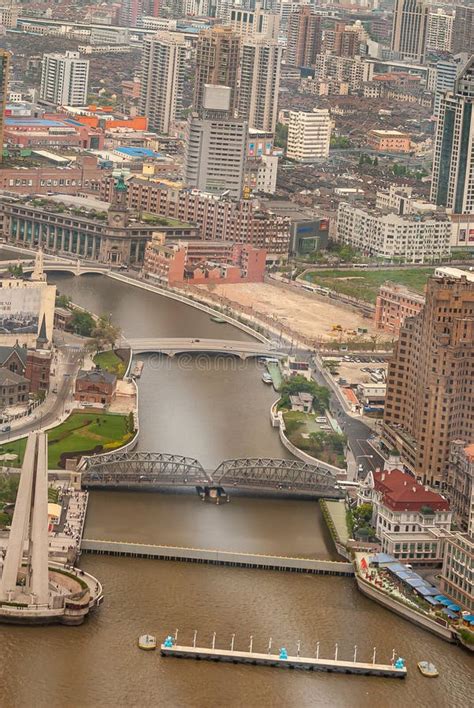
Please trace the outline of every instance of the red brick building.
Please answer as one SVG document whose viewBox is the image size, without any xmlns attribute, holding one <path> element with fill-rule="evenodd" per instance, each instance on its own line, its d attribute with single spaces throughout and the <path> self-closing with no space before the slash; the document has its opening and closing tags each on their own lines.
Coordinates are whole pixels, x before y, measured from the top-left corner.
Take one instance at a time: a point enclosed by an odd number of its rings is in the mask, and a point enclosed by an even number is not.
<svg viewBox="0 0 474 708">
<path fill-rule="evenodd" d="M 30 393 L 38 393 L 42 392 L 46 393 L 49 389 L 50 381 L 51 359 L 51 352 L 48 350 L 28 350 L 27 355 L 25 373 L 25 377 L 30 381 Z"/>
<path fill-rule="evenodd" d="M 86 192 L 98 192 L 101 180 L 104 176 L 104 170 L 99 168 L 96 156 L 81 156 L 73 163 L 60 166 L 47 164 L 40 167 L 3 167 L 0 173 L 0 189 L 21 194 L 46 194 L 50 192 L 57 192 L 76 195 L 79 190 Z"/>
<path fill-rule="evenodd" d="M 376 329 L 391 334 L 395 337 L 398 337 L 400 329 L 407 317 L 411 317 L 417 315 L 422 309 L 424 302 L 424 296 L 414 292 L 403 286 L 393 283 L 386 283 L 380 287 L 379 293 L 376 300 L 376 306 L 374 320 Z"/>
<path fill-rule="evenodd" d="M 109 405 L 115 394 L 117 380 L 115 375 L 99 369 L 88 371 L 81 370 L 77 375 L 74 396 L 77 401 L 89 403 L 94 403 L 104 405 Z"/>
</svg>

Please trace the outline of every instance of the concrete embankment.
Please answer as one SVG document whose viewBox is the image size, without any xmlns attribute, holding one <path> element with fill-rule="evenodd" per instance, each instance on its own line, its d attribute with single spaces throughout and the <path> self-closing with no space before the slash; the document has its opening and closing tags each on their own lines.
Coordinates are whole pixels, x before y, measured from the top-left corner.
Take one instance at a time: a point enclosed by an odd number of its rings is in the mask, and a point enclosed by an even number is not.
<svg viewBox="0 0 474 708">
<path fill-rule="evenodd" d="M 82 539 L 81 550 L 85 553 L 92 553 L 106 555 L 123 556 L 214 564 L 238 567 L 267 569 L 283 571 L 332 575 L 351 576 L 355 573 L 352 564 L 347 562 L 276 556 L 233 552 L 208 549 L 197 549 L 181 547 L 164 546 L 91 539 Z"/>
<path fill-rule="evenodd" d="M 442 639 L 451 643 L 456 643 L 456 637 L 453 631 L 449 627 L 439 624 L 434 620 L 407 606 L 393 599 L 386 594 L 377 589 L 367 582 L 356 573 L 355 575 L 358 588 L 362 593 L 379 604 L 420 627 L 436 635 Z"/>
</svg>

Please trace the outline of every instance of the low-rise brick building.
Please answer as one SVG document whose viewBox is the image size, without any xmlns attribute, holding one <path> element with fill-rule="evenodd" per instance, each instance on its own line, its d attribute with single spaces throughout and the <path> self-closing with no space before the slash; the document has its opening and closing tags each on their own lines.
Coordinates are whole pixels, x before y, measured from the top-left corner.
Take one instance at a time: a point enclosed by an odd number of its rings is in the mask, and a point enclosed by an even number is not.
<svg viewBox="0 0 474 708">
<path fill-rule="evenodd" d="M 75 400 L 85 403 L 89 403 L 105 405 L 109 405 L 115 394 L 117 379 L 115 375 L 106 371 L 98 369 L 88 371 L 82 370 L 77 375 L 74 394 Z"/>
</svg>

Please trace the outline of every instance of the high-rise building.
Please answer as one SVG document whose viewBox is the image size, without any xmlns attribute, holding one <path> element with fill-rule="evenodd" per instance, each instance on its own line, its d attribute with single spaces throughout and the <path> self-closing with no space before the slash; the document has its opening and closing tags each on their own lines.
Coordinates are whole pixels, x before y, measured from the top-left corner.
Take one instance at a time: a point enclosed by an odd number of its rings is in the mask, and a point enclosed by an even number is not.
<svg viewBox="0 0 474 708">
<path fill-rule="evenodd" d="M 305 67 L 313 66 L 317 55 L 321 52 L 322 44 L 322 17 L 314 12 L 310 6 L 305 5 L 300 7 L 297 11 L 290 14 L 288 20 L 286 63 L 290 66 Z"/>
<path fill-rule="evenodd" d="M 472 440 L 472 422 L 474 418 L 474 276 L 470 273 L 448 268 L 439 268 L 427 283 L 425 305 L 418 315 L 406 319 L 400 330 L 400 336 L 388 368 L 386 398 L 382 436 L 387 447 L 398 450 L 406 466 L 424 483 L 445 488 L 448 482 L 450 446 L 454 440 Z"/>
<path fill-rule="evenodd" d="M 0 163 L 3 156 L 4 122 L 5 109 L 8 97 L 8 83 L 9 77 L 10 53 L 0 48 Z"/>
<path fill-rule="evenodd" d="M 230 10 L 230 24 L 234 32 L 242 37 L 251 36 L 262 35 L 269 39 L 278 39 L 280 23 L 280 18 L 279 14 L 262 10 L 261 3 L 257 2 L 254 10 L 246 10 L 241 7 L 235 7 Z"/>
<path fill-rule="evenodd" d="M 442 8 L 429 12 L 426 48 L 439 51 L 450 52 L 452 43 L 452 33 L 454 17 L 452 13 L 445 12 Z"/>
<path fill-rule="evenodd" d="M 119 25 L 126 27 L 136 27 L 143 13 L 143 0 L 121 0 L 119 14 Z"/>
<path fill-rule="evenodd" d="M 213 194 L 227 193 L 231 198 L 240 199 L 242 195 L 244 179 L 244 170 L 248 133 L 248 121 L 233 118 L 231 108 L 231 88 L 226 86 L 214 86 L 207 84 L 204 89 L 201 111 L 191 113 L 188 119 L 184 167 L 184 180 L 186 185 Z"/>
<path fill-rule="evenodd" d="M 305 162 L 328 157 L 329 153 L 331 133 L 331 119 L 329 109 L 316 109 L 312 112 L 296 111 L 290 111 L 288 131 L 287 156 L 298 161 Z"/>
<path fill-rule="evenodd" d="M 474 7 L 471 3 L 468 7 L 467 1 L 463 4 L 455 5 L 455 13 L 452 34 L 452 47 L 451 51 L 455 54 L 462 52 L 472 53 L 474 45 Z"/>
<path fill-rule="evenodd" d="M 445 59 L 441 59 L 435 62 L 430 69 L 433 73 L 433 80 L 430 89 L 434 94 L 434 100 L 433 115 L 439 118 L 441 100 L 446 92 L 454 92 L 455 82 L 460 68 L 467 63 L 468 56 L 465 53 L 456 57 L 450 57 Z"/>
<path fill-rule="evenodd" d="M 456 79 L 454 92 L 448 92 L 441 97 L 439 108 L 439 117 L 435 141 L 431 193 L 431 200 L 435 203 L 450 209 L 456 214 L 473 214 L 474 210 L 474 58 L 473 55 Z"/>
<path fill-rule="evenodd" d="M 359 53 L 360 45 L 360 40 L 358 32 L 353 28 L 349 27 L 343 22 L 336 22 L 333 29 L 324 30 L 324 39 L 323 46 L 325 51 L 330 52 L 338 56 L 345 57 L 354 57 Z"/>
<path fill-rule="evenodd" d="M 282 50 L 277 41 L 257 38 L 244 39 L 242 46 L 240 80 L 238 99 L 238 114 L 242 119 L 247 119 L 250 128 L 273 133 L 276 127 L 278 108 L 278 99 Z"/>
<path fill-rule="evenodd" d="M 168 133 L 181 105 L 183 87 L 186 46 L 184 36 L 178 33 L 160 32 L 155 35 L 146 37 L 143 44 L 141 90 L 139 107 L 142 114 L 147 116 L 151 128 L 163 134 Z"/>
<path fill-rule="evenodd" d="M 240 55 L 240 38 L 230 27 L 216 26 L 199 33 L 197 45 L 196 71 L 193 106 L 195 111 L 201 110 L 203 103 L 204 88 L 205 84 L 228 86 L 231 90 L 231 97 L 230 102 L 231 110 L 235 109 L 237 98 L 237 89 Z"/>
<path fill-rule="evenodd" d="M 63 54 L 53 53 L 43 54 L 40 91 L 40 99 L 48 104 L 67 106 L 82 106 L 87 104 L 89 65 L 89 60 L 80 57 L 79 52 L 67 51 Z"/>
<path fill-rule="evenodd" d="M 402 59 L 419 63 L 423 63 L 425 54 L 429 9 L 429 5 L 428 0 L 396 0 L 393 22 L 391 47 L 393 51 L 399 55 Z"/>
</svg>

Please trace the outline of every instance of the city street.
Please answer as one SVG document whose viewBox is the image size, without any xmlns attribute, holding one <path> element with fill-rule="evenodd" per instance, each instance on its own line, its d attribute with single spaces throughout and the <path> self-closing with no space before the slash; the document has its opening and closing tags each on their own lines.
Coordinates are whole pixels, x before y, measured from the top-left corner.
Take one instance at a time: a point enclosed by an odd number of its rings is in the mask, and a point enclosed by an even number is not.
<svg viewBox="0 0 474 708">
<path fill-rule="evenodd" d="M 57 349 L 52 364 L 52 371 L 55 371 L 55 375 L 51 377 L 50 391 L 45 400 L 32 414 L 23 420 L 16 421 L 9 432 L 0 434 L 0 444 L 27 434 L 31 431 L 52 426 L 59 421 L 69 409 L 72 402 L 72 394 L 76 375 L 82 364 L 83 358 L 82 350 L 77 345 L 61 344 Z M 57 393 L 52 392 L 55 388 Z"/>
</svg>

